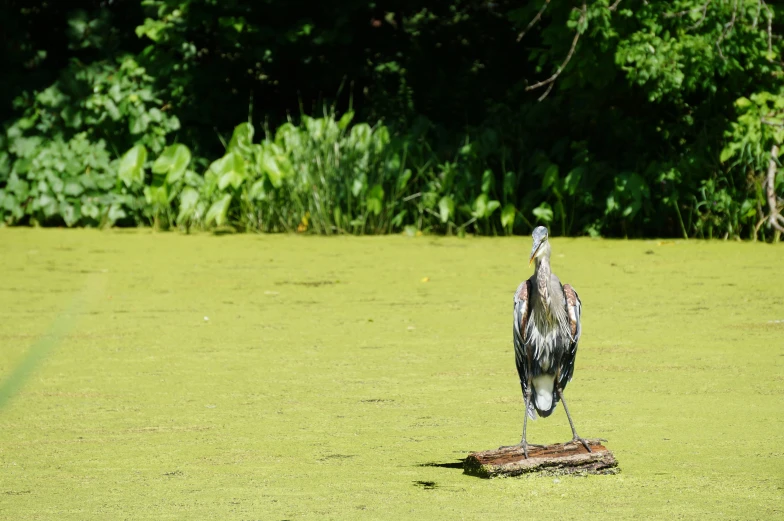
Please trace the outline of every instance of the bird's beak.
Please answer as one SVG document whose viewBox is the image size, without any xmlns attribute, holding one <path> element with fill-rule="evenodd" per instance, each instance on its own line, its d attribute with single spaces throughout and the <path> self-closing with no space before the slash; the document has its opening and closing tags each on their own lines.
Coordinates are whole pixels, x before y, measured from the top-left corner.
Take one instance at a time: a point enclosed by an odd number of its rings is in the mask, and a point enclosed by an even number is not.
<svg viewBox="0 0 784 521">
<path fill-rule="evenodd" d="M 530 255 L 529 262 L 529 268 L 532 263 L 534 258 L 535 258 L 537 252 L 542 245 L 544 241 L 541 239 L 539 241 L 534 244 Z"/>
</svg>

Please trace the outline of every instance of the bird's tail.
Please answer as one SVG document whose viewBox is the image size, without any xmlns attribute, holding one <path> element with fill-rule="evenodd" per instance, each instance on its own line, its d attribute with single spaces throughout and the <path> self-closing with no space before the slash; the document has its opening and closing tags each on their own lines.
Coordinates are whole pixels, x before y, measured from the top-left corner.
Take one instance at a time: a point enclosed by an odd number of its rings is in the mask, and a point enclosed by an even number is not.
<svg viewBox="0 0 784 521">
<path fill-rule="evenodd" d="M 547 417 L 551 415 L 555 409 L 557 404 L 557 400 L 554 391 L 554 376 L 543 374 L 532 379 L 533 394 L 528 413 L 530 417 L 534 418 L 533 411 L 541 417 Z"/>
<path fill-rule="evenodd" d="M 530 400 L 532 401 L 528 404 L 527 416 L 532 420 L 536 420 L 537 416 L 536 411 L 534 404 L 534 400 Z"/>
</svg>

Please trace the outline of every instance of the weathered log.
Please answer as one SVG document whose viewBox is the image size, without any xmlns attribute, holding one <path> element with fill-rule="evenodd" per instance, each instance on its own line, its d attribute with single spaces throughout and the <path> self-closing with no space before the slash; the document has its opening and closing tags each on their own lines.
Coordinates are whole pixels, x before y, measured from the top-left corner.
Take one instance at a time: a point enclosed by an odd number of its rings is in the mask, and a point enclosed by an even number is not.
<svg viewBox="0 0 784 521">
<path fill-rule="evenodd" d="M 522 448 L 516 446 L 471 453 L 464 461 L 464 474 L 487 478 L 535 473 L 546 475 L 588 474 L 617 474 L 620 470 L 613 453 L 604 446 L 601 439 L 586 439 L 593 452 L 588 452 L 582 444 L 573 442 L 543 446 L 529 446 L 529 458 L 525 459 Z"/>
</svg>

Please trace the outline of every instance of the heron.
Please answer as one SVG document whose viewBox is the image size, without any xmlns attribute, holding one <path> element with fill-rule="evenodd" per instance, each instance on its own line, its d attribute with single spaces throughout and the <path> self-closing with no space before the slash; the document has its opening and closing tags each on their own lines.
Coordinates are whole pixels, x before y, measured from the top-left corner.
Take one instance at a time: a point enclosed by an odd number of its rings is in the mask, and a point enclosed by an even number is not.
<svg viewBox="0 0 784 521">
<path fill-rule="evenodd" d="M 574 288 L 568 284 L 561 284 L 559 279 L 551 270 L 550 263 L 551 249 L 548 230 L 543 226 L 537 226 L 532 233 L 533 244 L 528 264 L 535 262 L 535 274 L 519 285 L 514 296 L 514 319 L 513 336 L 516 364 L 525 403 L 524 425 L 520 445 L 527 460 L 528 456 L 528 445 L 526 437 L 527 420 L 551 416 L 558 402 L 562 401 L 571 429 L 574 443 L 579 442 L 591 453 L 590 445 L 577 434 L 563 394 L 565 387 L 573 376 L 576 353 L 581 332 L 581 302 Z"/>
</svg>

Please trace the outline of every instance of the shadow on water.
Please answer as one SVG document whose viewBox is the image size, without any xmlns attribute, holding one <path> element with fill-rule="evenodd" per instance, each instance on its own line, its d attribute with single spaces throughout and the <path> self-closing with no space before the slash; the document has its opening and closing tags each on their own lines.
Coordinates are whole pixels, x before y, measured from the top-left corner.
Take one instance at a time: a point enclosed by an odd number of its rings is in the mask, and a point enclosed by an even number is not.
<svg viewBox="0 0 784 521">
<path fill-rule="evenodd" d="M 453 469 L 458 469 L 462 470 L 464 467 L 464 463 L 465 459 L 462 459 L 455 462 L 443 463 L 432 462 L 428 463 L 419 464 L 418 467 L 435 467 Z"/>
<path fill-rule="evenodd" d="M 416 465 L 419 467 L 434 467 L 461 470 L 464 468 L 464 458 L 457 461 L 441 463 L 437 462 L 430 462 Z M 433 490 L 439 487 L 438 483 L 434 481 L 417 480 L 412 483 L 416 486 L 422 488 L 425 490 Z"/>
</svg>

